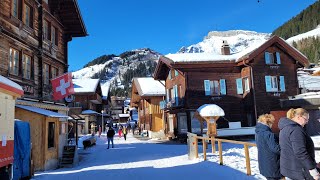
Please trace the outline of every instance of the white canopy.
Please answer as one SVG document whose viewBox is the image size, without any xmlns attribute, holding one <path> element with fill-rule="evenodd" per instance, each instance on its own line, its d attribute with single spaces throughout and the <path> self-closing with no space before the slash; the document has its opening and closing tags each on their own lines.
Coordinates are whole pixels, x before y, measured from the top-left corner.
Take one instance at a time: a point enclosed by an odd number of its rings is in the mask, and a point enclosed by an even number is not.
<svg viewBox="0 0 320 180">
<path fill-rule="evenodd" d="M 215 104 L 205 104 L 201 106 L 200 106 L 197 110 L 200 115 L 200 116 L 205 117 L 220 116 L 224 116 L 225 114 L 223 109 L 217 105 Z"/>
</svg>

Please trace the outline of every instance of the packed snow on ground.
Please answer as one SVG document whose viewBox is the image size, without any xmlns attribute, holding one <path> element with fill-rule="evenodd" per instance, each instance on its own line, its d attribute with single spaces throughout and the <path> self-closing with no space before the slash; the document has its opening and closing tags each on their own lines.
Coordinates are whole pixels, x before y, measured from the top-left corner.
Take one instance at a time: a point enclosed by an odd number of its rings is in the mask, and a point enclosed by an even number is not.
<svg viewBox="0 0 320 180">
<path fill-rule="evenodd" d="M 40 180 L 44 180 L 75 179 L 79 180 L 96 179 L 111 179 L 115 180 L 122 179 L 138 180 L 145 179 L 159 180 L 168 179 L 175 179 L 194 180 L 199 178 L 204 179 L 266 179 L 259 174 L 257 158 L 257 150 L 255 146 L 249 148 L 252 175 L 247 177 L 246 172 L 244 150 L 243 146 L 229 143 L 223 143 L 223 166 L 219 165 L 219 157 L 218 153 L 212 154 L 210 146 L 207 150 L 207 161 L 203 161 L 202 145 L 199 145 L 199 159 L 193 160 L 188 160 L 187 145 L 151 139 L 136 139 L 130 133 L 126 142 L 123 138 L 115 137 L 115 147 L 107 150 L 107 139 L 104 135 L 97 139 L 97 144 L 85 150 L 79 148 L 80 161 L 77 167 L 69 168 L 63 168 L 51 171 L 37 172 L 33 179 Z"/>
</svg>

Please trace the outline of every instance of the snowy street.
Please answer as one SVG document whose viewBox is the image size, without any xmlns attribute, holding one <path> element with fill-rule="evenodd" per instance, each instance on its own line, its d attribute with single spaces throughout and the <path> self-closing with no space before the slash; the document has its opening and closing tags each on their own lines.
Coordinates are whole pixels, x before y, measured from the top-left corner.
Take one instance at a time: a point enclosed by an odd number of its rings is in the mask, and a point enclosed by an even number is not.
<svg viewBox="0 0 320 180">
<path fill-rule="evenodd" d="M 107 138 L 103 136 L 97 139 L 97 144 L 85 150 L 81 149 L 79 151 L 80 160 L 79 165 L 73 168 L 63 168 L 51 171 L 41 172 L 37 172 L 33 179 L 40 180 L 79 179 L 77 180 L 94 179 L 120 179 L 127 178 L 132 180 L 137 179 L 150 179 L 155 180 L 162 179 L 177 179 L 194 180 L 198 178 L 205 179 L 213 178 L 214 179 L 264 179 L 258 172 L 256 153 L 256 148 L 250 148 L 250 156 L 251 160 L 252 176 L 246 176 L 245 161 L 243 147 L 237 145 L 223 144 L 224 151 L 223 154 L 224 166 L 220 166 L 218 153 L 212 154 L 208 148 L 207 161 L 203 161 L 202 154 L 202 147 L 199 143 L 199 159 L 195 160 L 188 160 L 187 144 L 176 144 L 175 142 L 140 139 L 136 139 L 130 132 L 126 142 L 123 138 L 115 137 L 115 148 L 107 149 Z"/>
</svg>

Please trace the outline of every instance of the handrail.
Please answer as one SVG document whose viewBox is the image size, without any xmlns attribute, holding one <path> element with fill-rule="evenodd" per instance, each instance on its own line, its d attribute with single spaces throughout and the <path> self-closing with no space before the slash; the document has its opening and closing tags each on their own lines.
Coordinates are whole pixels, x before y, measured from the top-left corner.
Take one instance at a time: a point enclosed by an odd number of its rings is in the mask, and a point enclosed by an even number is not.
<svg viewBox="0 0 320 180">
<path fill-rule="evenodd" d="M 222 142 L 224 142 L 236 144 L 240 144 L 244 145 L 245 156 L 246 160 L 246 165 L 247 175 L 251 175 L 250 157 L 249 154 L 249 146 L 256 147 L 256 144 L 254 143 L 246 142 L 231 140 L 223 139 L 212 137 L 204 137 L 196 136 L 196 142 L 198 142 L 198 139 L 201 139 L 203 144 L 203 152 L 204 160 L 206 160 L 206 140 L 211 140 L 212 150 L 213 155 L 215 152 L 215 143 L 212 143 L 216 141 L 218 142 L 219 160 L 220 165 L 223 165 L 222 146 Z M 194 144 L 196 145 L 196 158 L 198 158 L 198 143 Z"/>
</svg>

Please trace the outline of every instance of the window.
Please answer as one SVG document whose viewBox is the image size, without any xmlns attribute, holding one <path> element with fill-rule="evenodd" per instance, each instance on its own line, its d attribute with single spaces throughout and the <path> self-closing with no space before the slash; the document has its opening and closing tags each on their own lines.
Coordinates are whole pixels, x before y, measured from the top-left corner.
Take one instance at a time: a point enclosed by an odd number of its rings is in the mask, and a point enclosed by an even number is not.
<svg viewBox="0 0 320 180">
<path fill-rule="evenodd" d="M 44 64 L 43 75 L 44 84 L 49 85 L 49 65 L 48 64 Z"/>
<path fill-rule="evenodd" d="M 44 39 L 49 40 L 50 40 L 50 34 L 51 36 L 50 31 L 50 26 L 48 21 L 46 20 L 44 20 L 43 23 L 43 33 Z"/>
<path fill-rule="evenodd" d="M 278 52 L 273 53 L 265 52 L 265 60 L 266 64 L 281 64 L 280 53 Z"/>
<path fill-rule="evenodd" d="M 56 147 L 55 146 L 55 123 L 53 122 L 49 122 L 48 127 L 48 148 Z"/>
<path fill-rule="evenodd" d="M 269 92 L 280 92 L 278 91 L 284 92 L 285 90 L 285 85 L 284 76 L 265 76 L 266 91 Z"/>
<path fill-rule="evenodd" d="M 207 96 L 212 95 L 210 96 L 221 95 L 225 95 L 226 93 L 226 84 L 225 79 L 221 79 L 219 80 L 214 80 L 212 81 L 208 80 L 204 80 L 204 84 L 205 94 Z"/>
<path fill-rule="evenodd" d="M 168 78 L 171 80 L 172 79 L 171 70 L 169 70 Z"/>
<path fill-rule="evenodd" d="M 236 81 L 237 90 L 237 94 L 243 94 L 243 87 L 242 82 L 242 78 L 237 78 Z"/>
<path fill-rule="evenodd" d="M 247 78 L 242 79 L 244 80 L 244 88 L 245 92 L 249 92 L 250 91 L 249 78 L 245 77 Z"/>
<path fill-rule="evenodd" d="M 9 69 L 10 73 L 15 75 L 19 75 L 19 51 L 18 51 L 14 49 L 10 48 L 9 63 Z"/>
<path fill-rule="evenodd" d="M 178 76 L 179 74 L 177 70 L 174 70 L 175 74 L 175 76 Z"/>
<path fill-rule="evenodd" d="M 58 46 L 58 33 L 57 28 L 56 28 L 52 26 L 51 33 L 51 40 L 54 45 Z"/>
<path fill-rule="evenodd" d="M 58 76 L 58 69 L 54 67 L 52 67 L 51 70 L 51 78 L 54 78 Z"/>
<path fill-rule="evenodd" d="M 15 18 L 19 18 L 19 0 L 13 0 L 12 3 L 12 16 L 17 17 Z"/>
<path fill-rule="evenodd" d="M 23 20 L 25 24 L 31 28 L 33 27 L 33 8 L 30 6 L 26 4 L 24 6 L 24 15 Z"/>
<path fill-rule="evenodd" d="M 23 77 L 27 79 L 31 79 L 31 57 L 27 55 L 24 54 L 23 57 L 22 65 Z"/>
</svg>

